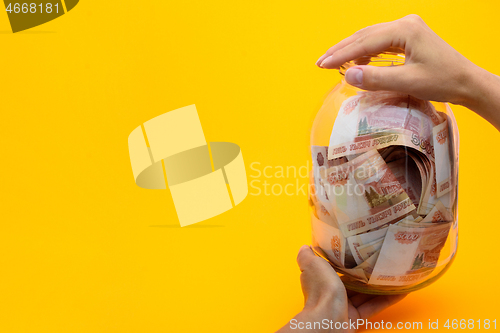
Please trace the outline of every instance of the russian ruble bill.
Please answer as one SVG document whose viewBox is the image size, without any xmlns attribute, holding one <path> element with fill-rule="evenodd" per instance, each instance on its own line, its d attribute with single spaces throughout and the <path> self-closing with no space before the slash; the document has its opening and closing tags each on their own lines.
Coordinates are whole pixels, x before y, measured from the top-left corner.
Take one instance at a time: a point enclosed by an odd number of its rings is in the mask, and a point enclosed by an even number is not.
<svg viewBox="0 0 500 333">
<path fill-rule="evenodd" d="M 320 220 L 313 214 L 311 214 L 311 223 L 312 231 L 316 243 L 312 244 L 320 248 L 326 253 L 327 257 L 331 262 L 340 267 L 344 267 L 345 257 L 345 238 L 342 234 L 339 229 L 333 227 L 325 223 Z"/>
<path fill-rule="evenodd" d="M 347 242 L 357 264 L 361 264 L 364 260 L 363 256 L 359 253 L 358 248 L 377 240 L 384 238 L 387 232 L 388 228 L 383 228 L 383 229 L 351 236 L 347 238 Z"/>
<path fill-rule="evenodd" d="M 418 227 L 411 227 L 396 225 L 389 226 L 383 245 L 368 284 L 379 285 L 388 285 L 397 286 L 414 284 L 419 282 L 426 278 L 434 269 L 438 261 L 440 252 L 446 242 L 451 224 L 451 222 L 432 225 L 424 228 Z"/>
</svg>

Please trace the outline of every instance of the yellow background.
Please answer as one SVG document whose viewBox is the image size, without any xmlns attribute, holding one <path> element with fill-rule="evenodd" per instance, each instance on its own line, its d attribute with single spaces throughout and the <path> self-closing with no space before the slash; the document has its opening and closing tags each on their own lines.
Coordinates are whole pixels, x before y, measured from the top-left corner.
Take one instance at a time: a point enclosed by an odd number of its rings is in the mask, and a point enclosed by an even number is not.
<svg viewBox="0 0 500 333">
<path fill-rule="evenodd" d="M 251 196 L 229 212 L 193 226 L 180 229 L 169 191 L 145 190 L 135 186 L 128 156 L 127 137 L 136 126 L 164 112 L 195 103 L 208 141 L 231 141 L 241 146 L 249 177 L 256 174 L 249 168 L 252 161 L 271 166 L 303 166 L 309 158 L 308 139 L 310 125 L 322 96 L 341 78 L 337 72 L 318 69 L 313 63 L 334 43 L 368 25 L 396 19 L 411 13 L 419 14 L 435 31 L 465 56 L 492 72 L 500 73 L 498 23 L 499 4 L 495 1 L 350 1 L 316 0 L 303 1 L 265 0 L 243 1 L 106 1 L 84 0 L 69 13 L 56 20 L 23 33 L 11 34 L 6 13 L 0 13 L 0 37 L 2 48 L 1 111 L 1 185 L 2 219 L 0 235 L 0 332 L 268 332 L 276 330 L 300 310 L 303 303 L 295 257 L 300 246 L 310 242 L 310 228 L 306 196 Z M 431 286 L 412 295 L 371 321 L 419 321 L 456 319 L 498 319 L 498 249 L 500 230 L 498 214 L 498 132 L 481 118 L 461 107 L 454 107 L 461 135 L 460 194 L 460 243 L 457 259 L 447 274 Z M 296 182 L 293 177 L 268 179 L 269 184 Z"/>
</svg>

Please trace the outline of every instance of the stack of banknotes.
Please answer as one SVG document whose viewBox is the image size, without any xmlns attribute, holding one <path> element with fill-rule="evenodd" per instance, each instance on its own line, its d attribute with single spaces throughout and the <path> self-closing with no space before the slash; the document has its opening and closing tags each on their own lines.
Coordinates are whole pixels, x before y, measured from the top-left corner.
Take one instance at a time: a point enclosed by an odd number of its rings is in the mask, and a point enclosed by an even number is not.
<svg viewBox="0 0 500 333">
<path fill-rule="evenodd" d="M 351 278 L 366 284 L 385 286 L 406 286 L 422 282 L 434 271 L 447 240 L 452 224 L 456 222 L 457 162 L 458 158 L 453 120 L 444 112 L 438 112 L 431 103 L 406 95 L 390 92 L 359 92 L 356 96 L 350 97 L 342 104 L 332 130 L 329 146 L 312 146 L 313 169 L 311 175 L 310 203 L 313 208 L 312 219 L 313 248 L 329 260 L 336 270 Z"/>
</svg>

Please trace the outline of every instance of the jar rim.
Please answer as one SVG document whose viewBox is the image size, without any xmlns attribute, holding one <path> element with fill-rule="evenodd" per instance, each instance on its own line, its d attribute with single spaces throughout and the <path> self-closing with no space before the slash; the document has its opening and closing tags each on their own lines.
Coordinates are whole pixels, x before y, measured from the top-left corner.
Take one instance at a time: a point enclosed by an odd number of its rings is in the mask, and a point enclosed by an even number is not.
<svg viewBox="0 0 500 333">
<path fill-rule="evenodd" d="M 345 73 L 349 68 L 360 65 L 367 65 L 381 67 L 387 67 L 404 65 L 405 61 L 405 56 L 404 52 L 400 51 L 396 52 L 389 51 L 385 51 L 380 53 L 366 55 L 362 57 L 349 61 L 340 66 L 339 71 L 341 75 L 345 76 Z"/>
</svg>

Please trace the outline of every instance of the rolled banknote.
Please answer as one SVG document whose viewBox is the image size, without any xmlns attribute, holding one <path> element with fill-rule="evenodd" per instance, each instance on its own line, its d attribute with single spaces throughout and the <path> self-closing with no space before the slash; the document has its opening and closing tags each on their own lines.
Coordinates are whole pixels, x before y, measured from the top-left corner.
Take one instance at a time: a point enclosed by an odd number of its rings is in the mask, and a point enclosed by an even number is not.
<svg viewBox="0 0 500 333">
<path fill-rule="evenodd" d="M 383 238 L 387 232 L 387 228 L 374 231 L 360 234 L 353 236 L 348 237 L 347 240 L 348 245 L 352 252 L 355 260 L 358 265 L 362 263 L 364 259 L 358 251 L 358 248 L 366 244 L 368 244 L 376 240 Z"/>
<path fill-rule="evenodd" d="M 417 209 L 376 149 L 374 149 L 346 163 L 321 171 L 321 177 L 341 230 L 344 236 L 347 237 L 358 234 L 391 222 Z"/>
<path fill-rule="evenodd" d="M 449 152 L 450 150 L 450 143 L 448 127 L 448 122 L 445 120 L 444 122 L 438 125 L 433 128 L 433 134 L 435 154 L 436 174 L 436 194 L 438 198 L 449 192 L 452 188 L 451 177 L 451 157 Z"/>
<path fill-rule="evenodd" d="M 437 186 L 435 169 L 435 165 L 432 161 L 431 166 L 431 178 L 426 188 L 425 192 L 423 192 L 421 198 L 417 212 L 421 215 L 424 216 L 428 215 L 438 201 L 439 201 L 450 211 L 454 201 L 455 200 L 454 191 L 450 191 L 438 198 L 437 193 Z M 452 187 L 454 187 L 453 180 L 452 182 Z"/>
<path fill-rule="evenodd" d="M 430 212 L 420 223 L 433 223 L 446 222 L 450 222 L 453 220 L 451 215 L 448 211 L 447 209 L 441 201 L 437 201 L 437 202 L 433 208 Z"/>
<path fill-rule="evenodd" d="M 355 270 L 360 269 L 362 269 L 369 280 L 370 280 L 375 266 L 378 261 L 380 255 L 380 251 L 381 250 L 377 251 L 365 261 L 359 265 L 354 268 Z"/>
<path fill-rule="evenodd" d="M 421 175 L 417 166 L 414 160 L 412 159 L 401 158 L 387 164 L 388 167 L 399 182 L 417 209 L 419 204 L 422 190 L 422 180 Z"/>
<path fill-rule="evenodd" d="M 384 237 L 359 247 L 358 251 L 360 255 L 363 259 L 363 261 L 365 261 L 374 254 L 374 253 L 379 251 L 383 245 Z"/>
</svg>

